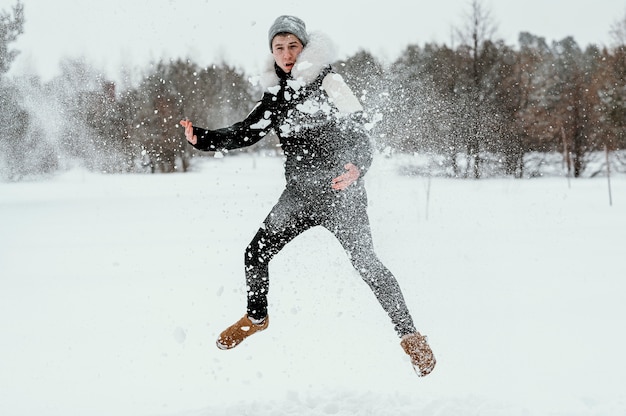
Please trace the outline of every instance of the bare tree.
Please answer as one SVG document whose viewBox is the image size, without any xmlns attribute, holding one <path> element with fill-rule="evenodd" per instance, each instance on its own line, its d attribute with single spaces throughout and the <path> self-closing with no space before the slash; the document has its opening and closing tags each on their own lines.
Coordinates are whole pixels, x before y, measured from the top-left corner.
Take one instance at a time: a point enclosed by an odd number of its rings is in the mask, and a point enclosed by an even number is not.
<svg viewBox="0 0 626 416">
<path fill-rule="evenodd" d="M 622 47 L 626 46 L 626 12 L 624 16 L 613 24 L 610 30 L 610 34 L 613 40 L 616 47 Z"/>
<path fill-rule="evenodd" d="M 474 84 L 479 85 L 481 78 L 481 68 L 480 54 L 486 42 L 491 41 L 497 29 L 497 25 L 491 15 L 491 11 L 484 6 L 481 0 L 472 0 L 470 6 L 470 10 L 465 13 L 465 24 L 455 32 L 462 45 L 469 45 L 472 55 L 472 73 Z"/>
<path fill-rule="evenodd" d="M 492 37 L 497 28 L 491 16 L 491 12 L 486 8 L 480 0 L 472 0 L 469 11 L 466 15 L 466 23 L 461 29 L 457 30 L 457 35 L 461 42 L 460 49 L 465 51 L 466 65 L 469 70 L 466 88 L 462 93 L 464 95 L 463 100 L 466 104 L 467 121 L 465 142 L 468 161 L 467 168 L 473 160 L 473 174 L 475 178 L 479 178 L 481 174 L 481 152 L 485 142 L 490 134 L 485 129 L 493 119 L 493 111 L 485 98 L 490 95 L 484 90 L 490 86 L 484 82 L 491 68 L 492 63 L 488 58 L 490 50 L 493 46 Z"/>
</svg>

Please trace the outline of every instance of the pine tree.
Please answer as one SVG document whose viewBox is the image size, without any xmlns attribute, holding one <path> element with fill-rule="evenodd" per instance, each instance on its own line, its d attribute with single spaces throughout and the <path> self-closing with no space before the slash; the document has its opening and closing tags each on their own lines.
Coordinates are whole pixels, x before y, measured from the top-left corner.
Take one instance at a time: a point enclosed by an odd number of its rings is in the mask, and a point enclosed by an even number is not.
<svg viewBox="0 0 626 416">
<path fill-rule="evenodd" d="M 0 75 L 6 73 L 9 69 L 18 52 L 10 49 L 10 44 L 16 41 L 19 35 L 23 33 L 24 17 L 24 6 L 19 0 L 12 8 L 13 13 L 11 14 L 7 12 L 0 12 Z"/>
</svg>

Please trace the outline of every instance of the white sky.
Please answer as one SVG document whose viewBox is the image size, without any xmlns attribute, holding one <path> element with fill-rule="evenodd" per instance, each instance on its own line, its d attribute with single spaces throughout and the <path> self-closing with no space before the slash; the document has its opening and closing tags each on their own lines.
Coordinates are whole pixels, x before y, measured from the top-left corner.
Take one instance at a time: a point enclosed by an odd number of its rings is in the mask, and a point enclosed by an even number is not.
<svg viewBox="0 0 626 416">
<path fill-rule="evenodd" d="M 306 21 L 309 30 L 321 30 L 330 35 L 337 44 L 340 57 L 345 57 L 361 49 L 366 49 L 380 59 L 388 61 L 395 59 L 407 45 L 433 42 L 450 44 L 452 27 L 463 25 L 471 0 L 437 0 L 431 1 L 385 0 L 373 3 L 335 0 L 286 0 L 280 1 L 230 0 L 23 0 L 26 17 L 25 32 L 13 46 L 22 52 L 12 68 L 11 75 L 26 73 L 41 75 L 45 80 L 57 74 L 59 61 L 65 57 L 86 57 L 90 63 L 114 80 L 121 76 L 121 69 L 124 65 L 132 71 L 146 68 L 149 62 L 165 58 L 188 57 L 203 66 L 224 61 L 254 74 L 269 54 L 266 33 L 274 18 L 281 14 L 294 14 Z M 626 0 L 501 0 L 483 0 L 498 28 L 495 38 L 504 40 L 511 45 L 517 45 L 517 36 L 523 30 L 545 38 L 549 42 L 572 35 L 581 47 L 591 44 L 611 45 L 609 32 L 612 25 L 626 16 Z M 16 0 L 0 0 L 0 10 L 7 11 Z"/>
</svg>

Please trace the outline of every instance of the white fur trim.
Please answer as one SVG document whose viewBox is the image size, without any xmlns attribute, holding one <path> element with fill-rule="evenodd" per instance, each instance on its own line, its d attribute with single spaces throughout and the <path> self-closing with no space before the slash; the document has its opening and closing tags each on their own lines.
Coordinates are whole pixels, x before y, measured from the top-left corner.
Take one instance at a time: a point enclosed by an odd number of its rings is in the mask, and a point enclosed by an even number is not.
<svg viewBox="0 0 626 416">
<path fill-rule="evenodd" d="M 330 73 L 323 79 L 322 86 L 332 100 L 340 113 L 351 113 L 361 111 L 363 111 L 363 107 L 347 84 L 345 82 L 342 76 L 336 73 Z"/>
</svg>

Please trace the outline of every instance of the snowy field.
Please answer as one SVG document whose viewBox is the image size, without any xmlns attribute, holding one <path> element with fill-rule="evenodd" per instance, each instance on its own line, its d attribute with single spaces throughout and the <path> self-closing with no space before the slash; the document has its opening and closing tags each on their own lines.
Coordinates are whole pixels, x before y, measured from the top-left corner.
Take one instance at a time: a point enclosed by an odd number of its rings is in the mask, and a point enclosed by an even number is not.
<svg viewBox="0 0 626 416">
<path fill-rule="evenodd" d="M 565 178 L 458 180 L 432 178 L 398 176 L 394 162 L 377 157 L 367 180 L 375 245 L 382 260 L 397 276 L 419 329 L 428 336 L 439 363 L 431 376 L 416 378 L 385 313 L 348 262 L 338 243 L 323 229 L 313 229 L 286 247 L 271 264 L 270 328 L 231 351 L 219 351 L 214 344 L 217 334 L 244 313 L 243 250 L 283 188 L 281 160 L 231 156 L 199 165 L 193 173 L 165 175 L 99 175 L 76 170 L 47 180 L 18 183 L 0 183 L 0 415 L 7 416 L 421 415 L 458 416 L 626 415 L 626 337 L 623 327 L 626 314 L 626 177 L 613 178 L 613 206 L 609 206 L 606 178 L 572 180 L 570 186 Z"/>
</svg>

